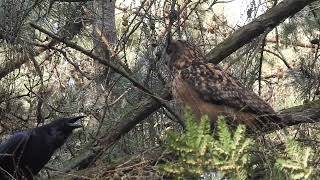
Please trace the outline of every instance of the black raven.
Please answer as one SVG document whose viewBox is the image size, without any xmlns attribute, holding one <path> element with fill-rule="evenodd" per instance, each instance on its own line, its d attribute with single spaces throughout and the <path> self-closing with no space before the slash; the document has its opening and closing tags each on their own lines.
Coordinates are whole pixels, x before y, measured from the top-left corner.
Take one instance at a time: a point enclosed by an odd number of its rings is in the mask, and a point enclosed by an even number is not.
<svg viewBox="0 0 320 180">
<path fill-rule="evenodd" d="M 5 179 L 23 179 L 32 180 L 34 175 L 36 175 L 45 165 L 49 161 L 55 150 L 62 146 L 66 140 L 71 134 L 74 129 L 81 127 L 81 126 L 77 124 L 72 124 L 85 116 L 77 116 L 79 117 L 65 118 L 61 118 L 54 121 L 48 124 L 32 129 L 16 133 L 5 142 L 0 145 L 0 180 Z"/>
</svg>

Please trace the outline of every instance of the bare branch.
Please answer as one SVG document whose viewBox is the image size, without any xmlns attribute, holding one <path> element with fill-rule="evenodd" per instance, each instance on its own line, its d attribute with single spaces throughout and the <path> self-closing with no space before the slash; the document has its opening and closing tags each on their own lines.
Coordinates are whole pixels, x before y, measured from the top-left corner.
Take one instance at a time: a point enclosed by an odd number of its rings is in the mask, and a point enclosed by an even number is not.
<svg viewBox="0 0 320 180">
<path fill-rule="evenodd" d="M 284 0 L 277 5 L 255 19 L 250 23 L 242 27 L 236 31 L 228 38 L 221 43 L 217 45 L 214 49 L 210 51 L 207 55 L 208 60 L 212 63 L 217 64 L 244 45 L 250 42 L 255 38 L 262 34 L 267 30 L 270 30 L 274 28 L 288 17 L 293 15 L 301 10 L 306 6 L 317 0 Z"/>
</svg>

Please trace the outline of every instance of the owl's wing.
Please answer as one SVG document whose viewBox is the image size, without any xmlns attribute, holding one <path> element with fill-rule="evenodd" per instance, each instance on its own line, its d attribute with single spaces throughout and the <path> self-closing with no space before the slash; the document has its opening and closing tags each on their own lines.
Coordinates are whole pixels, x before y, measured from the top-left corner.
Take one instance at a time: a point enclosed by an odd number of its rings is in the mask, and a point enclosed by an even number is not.
<svg viewBox="0 0 320 180">
<path fill-rule="evenodd" d="M 264 101 L 258 96 L 253 92 L 249 90 L 244 87 L 235 79 L 230 75 L 226 73 L 221 69 L 217 66 L 209 63 L 207 64 L 200 62 L 196 62 L 188 68 L 181 71 L 181 75 L 182 79 L 186 81 L 195 90 L 204 101 L 212 103 L 218 105 L 223 105 L 231 107 L 241 111 L 253 113 L 256 115 L 276 114 L 275 113 L 271 106 Z"/>
</svg>

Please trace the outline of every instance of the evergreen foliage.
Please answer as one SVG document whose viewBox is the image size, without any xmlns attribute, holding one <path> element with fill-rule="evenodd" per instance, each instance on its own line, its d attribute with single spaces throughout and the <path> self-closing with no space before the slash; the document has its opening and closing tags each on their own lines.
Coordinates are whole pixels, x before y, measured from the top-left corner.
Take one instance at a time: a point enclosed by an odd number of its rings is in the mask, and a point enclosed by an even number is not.
<svg viewBox="0 0 320 180">
<path fill-rule="evenodd" d="M 167 164 L 160 166 L 160 169 L 166 173 L 178 179 L 187 178 L 198 178 L 201 176 L 205 176 L 213 172 L 220 177 L 226 177 L 230 179 L 246 179 L 248 175 L 247 168 L 250 159 L 249 150 L 252 148 L 253 140 L 245 137 L 245 126 L 239 125 L 233 135 L 230 130 L 223 117 L 219 117 L 217 124 L 217 131 L 213 137 L 210 131 L 210 125 L 208 117 L 202 117 L 199 124 L 196 123 L 192 114 L 187 110 L 185 114 L 186 126 L 186 131 L 181 134 L 174 132 L 170 133 L 167 139 L 168 150 L 179 157 L 175 162 L 168 162 Z"/>
<path fill-rule="evenodd" d="M 159 165 L 159 169 L 166 174 L 177 179 L 197 179 L 201 178 L 208 179 L 212 178 L 217 179 L 246 179 L 258 176 L 255 173 L 258 167 L 270 167 L 264 168 L 262 176 L 271 178 L 272 179 L 311 179 L 316 176 L 315 168 L 312 164 L 314 153 L 310 147 L 306 147 L 291 139 L 284 142 L 285 146 L 285 150 L 280 150 L 274 151 L 272 155 L 274 158 L 269 157 L 270 162 L 261 161 L 261 158 L 256 157 L 252 152 L 258 150 L 259 143 L 250 138 L 246 137 L 246 129 L 244 125 L 238 125 L 234 132 L 228 125 L 224 117 L 219 117 L 217 123 L 217 129 L 212 135 L 210 129 L 210 123 L 207 116 L 203 116 L 198 124 L 191 113 L 188 109 L 185 113 L 186 128 L 184 133 L 170 132 L 166 140 L 166 144 L 170 154 L 175 156 L 174 160 L 167 161 L 165 164 Z M 259 174 L 261 175 L 261 170 Z"/>
<path fill-rule="evenodd" d="M 169 150 L 175 154 L 179 156 L 177 162 L 170 162 L 160 167 L 163 171 L 167 173 L 175 176 L 179 179 L 185 177 L 198 177 L 205 172 L 209 171 L 211 162 L 212 161 L 210 149 L 214 148 L 213 147 L 213 138 L 210 133 L 210 129 L 209 120 L 207 117 L 202 117 L 199 126 L 194 120 L 194 118 L 190 111 L 186 111 L 185 115 L 186 129 L 184 133 L 180 134 L 176 132 L 172 132 L 168 134 L 167 143 Z"/>
<path fill-rule="evenodd" d="M 250 161 L 250 157 L 249 150 L 252 149 L 254 142 L 252 139 L 245 137 L 245 131 L 246 129 L 244 125 L 239 125 L 233 135 L 225 120 L 223 117 L 219 117 L 217 124 L 218 128 L 217 134 L 218 138 L 214 140 L 214 145 L 212 150 L 213 160 L 213 166 L 217 168 L 223 175 L 232 179 L 246 179 L 248 175 L 247 168 L 248 170 L 247 166 Z"/>
<path fill-rule="evenodd" d="M 278 168 L 287 175 L 291 179 L 310 179 L 315 175 L 315 171 L 314 168 L 311 163 L 310 163 L 313 158 L 313 154 L 314 154 L 311 148 L 309 147 L 304 147 L 297 142 L 291 139 L 290 139 L 285 142 L 285 154 L 281 157 L 277 159 L 276 163 L 276 167 Z"/>
</svg>

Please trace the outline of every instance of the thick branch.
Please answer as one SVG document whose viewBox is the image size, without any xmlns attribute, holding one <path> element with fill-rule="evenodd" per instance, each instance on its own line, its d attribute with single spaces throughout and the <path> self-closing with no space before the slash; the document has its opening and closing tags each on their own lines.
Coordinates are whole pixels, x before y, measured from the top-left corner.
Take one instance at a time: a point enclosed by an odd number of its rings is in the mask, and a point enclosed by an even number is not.
<svg viewBox="0 0 320 180">
<path fill-rule="evenodd" d="M 284 121 L 284 124 L 287 126 L 291 126 L 300 124 L 305 123 L 313 123 L 320 122 L 320 100 L 316 100 L 299 106 L 297 106 L 283 110 L 280 113 Z"/>
<path fill-rule="evenodd" d="M 159 102 L 152 98 L 147 98 L 142 101 L 129 112 L 122 117 L 118 122 L 120 123 L 117 125 L 103 137 L 99 141 L 99 147 L 95 147 L 91 149 L 87 150 L 69 162 L 66 163 L 65 167 L 61 172 L 68 172 L 73 169 L 79 166 L 86 167 L 95 160 L 105 151 L 109 148 L 115 143 L 123 136 L 136 126 L 135 125 L 142 122 L 146 118 L 152 114 L 157 111 L 161 106 Z M 161 97 L 161 98 L 169 100 L 171 97 L 167 90 Z"/>
<path fill-rule="evenodd" d="M 129 132 L 132 128 L 134 128 L 136 124 L 140 123 L 146 118 L 152 114 L 160 108 L 161 108 L 161 106 L 156 100 L 152 98 L 148 98 L 140 103 L 133 109 L 128 113 L 122 117 L 117 126 L 115 126 L 113 130 L 105 137 L 101 140 L 101 144 L 109 146 L 111 145 L 118 140 L 124 135 Z M 166 92 L 160 98 L 168 100 L 172 98 L 171 97 L 168 91 L 164 91 Z"/>
<path fill-rule="evenodd" d="M 291 16 L 302 10 L 305 6 L 317 0 L 285 0 L 280 3 L 255 19 L 250 23 L 242 27 L 229 36 L 230 37 L 225 40 L 208 53 L 207 56 L 208 60 L 212 63 L 217 64 L 244 45 L 250 42 L 255 38 L 262 34 L 267 30 L 270 30 L 274 28 L 283 21 L 290 16 Z"/>
<path fill-rule="evenodd" d="M 19 68 L 25 63 L 29 61 L 29 59 L 26 55 L 25 57 L 17 59 L 16 59 L 13 61 L 8 61 L 3 64 L 0 68 L 0 79 L 1 79 L 7 75 L 11 72 Z"/>
</svg>

